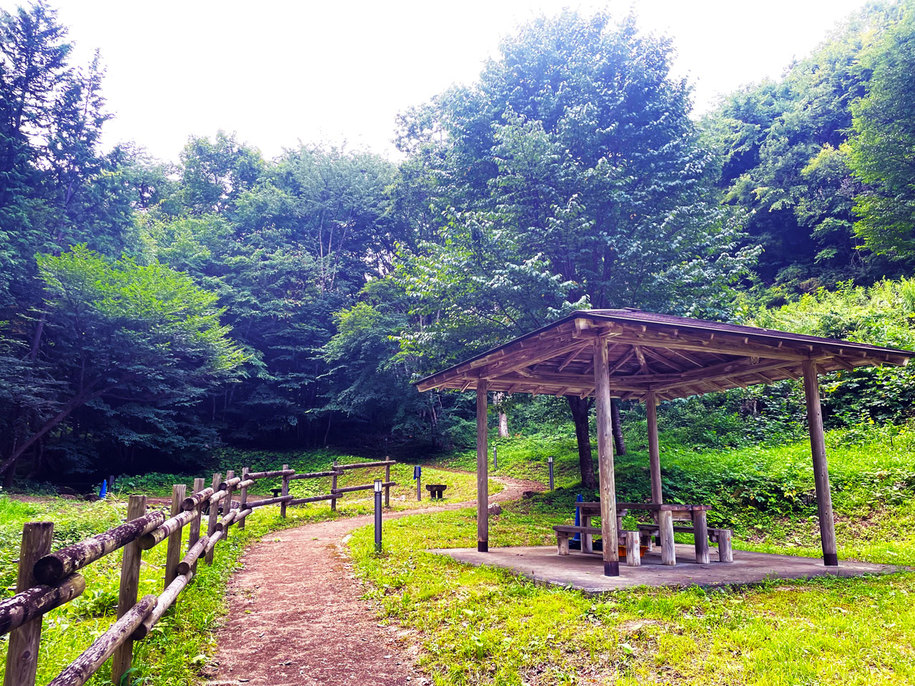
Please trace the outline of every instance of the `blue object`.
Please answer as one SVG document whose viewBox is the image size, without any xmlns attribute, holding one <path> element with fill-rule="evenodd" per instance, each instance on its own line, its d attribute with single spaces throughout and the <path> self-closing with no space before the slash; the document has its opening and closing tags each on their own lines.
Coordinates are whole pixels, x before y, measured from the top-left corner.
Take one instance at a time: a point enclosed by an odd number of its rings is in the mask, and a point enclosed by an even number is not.
<svg viewBox="0 0 915 686">
<path fill-rule="evenodd" d="M 101 485 L 99 494 L 99 498 L 101 499 L 106 498 L 107 494 L 107 479 L 103 479 L 102 485 Z"/>
<path fill-rule="evenodd" d="M 580 526 L 580 508 L 576 507 L 575 512 L 575 527 Z M 576 498 L 576 502 L 583 503 L 583 498 L 582 494 L 578 494 Z M 580 535 L 581 534 L 577 533 L 573 536 L 572 540 L 576 541 L 580 541 Z"/>
<path fill-rule="evenodd" d="M 422 469 L 420 465 L 415 465 L 414 467 L 413 478 L 415 480 L 421 478 L 421 469 Z"/>
</svg>

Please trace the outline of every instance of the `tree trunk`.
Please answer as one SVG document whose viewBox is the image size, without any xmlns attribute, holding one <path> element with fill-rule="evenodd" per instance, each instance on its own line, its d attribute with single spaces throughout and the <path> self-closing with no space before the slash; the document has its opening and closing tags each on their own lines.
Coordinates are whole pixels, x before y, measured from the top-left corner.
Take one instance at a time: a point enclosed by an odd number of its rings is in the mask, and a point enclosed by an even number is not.
<svg viewBox="0 0 915 686">
<path fill-rule="evenodd" d="M 611 405 L 612 432 L 615 448 L 615 454 L 622 455 L 626 454 L 626 448 L 621 425 L 620 406 L 620 402 L 619 398 L 611 398 Z"/>
<path fill-rule="evenodd" d="M 498 414 L 498 434 L 500 438 L 508 438 L 510 435 L 508 425 L 508 419 L 502 403 L 505 399 L 505 392 L 498 392 L 493 394 L 492 403 Z"/>
<path fill-rule="evenodd" d="M 574 420 L 579 456 L 579 461 L 583 487 L 591 489 L 596 488 L 597 484 L 594 473 L 594 466 L 592 456 L 588 416 L 590 405 L 590 400 L 581 398 L 577 396 L 566 396 Z"/>
</svg>

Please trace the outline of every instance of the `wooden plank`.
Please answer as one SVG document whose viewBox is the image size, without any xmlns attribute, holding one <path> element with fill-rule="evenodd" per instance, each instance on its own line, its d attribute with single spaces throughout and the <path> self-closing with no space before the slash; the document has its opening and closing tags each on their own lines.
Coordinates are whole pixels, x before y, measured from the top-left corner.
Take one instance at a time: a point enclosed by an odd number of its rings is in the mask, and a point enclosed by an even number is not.
<svg viewBox="0 0 915 686">
<path fill-rule="evenodd" d="M 249 501 L 247 504 L 248 507 L 253 509 L 285 502 L 287 503 L 294 498 L 290 494 L 285 496 L 281 496 L 253 501 Z"/>
<path fill-rule="evenodd" d="M 298 473 L 289 477 L 289 481 L 295 480 L 317 478 L 338 476 L 342 473 L 338 470 L 330 470 L 328 471 L 324 471 L 305 473 Z"/>
<path fill-rule="evenodd" d="M 152 612 L 156 602 L 156 595 L 148 595 L 143 598 L 97 639 L 73 662 L 62 671 L 48 686 L 81 686 L 90 678 L 124 641 L 128 640 L 133 632 L 146 616 Z"/>
<path fill-rule="evenodd" d="M 476 397 L 476 411 L 477 433 L 476 445 L 477 451 L 477 526 L 478 552 L 488 552 L 488 414 L 487 410 L 488 394 L 488 384 L 487 380 L 481 380 L 477 386 Z"/>
<path fill-rule="evenodd" d="M 374 484 L 367 484 L 361 485 L 341 488 L 336 489 L 335 494 L 342 494 L 347 493 L 367 490 L 371 490 L 374 488 Z M 382 486 L 397 486 L 396 482 L 382 482 Z"/>
<path fill-rule="evenodd" d="M 380 461 L 346 464 L 342 465 L 338 464 L 334 467 L 338 470 L 347 470 L 378 467 L 387 466 L 396 464 L 396 461 L 392 460 L 384 460 Z"/>
<path fill-rule="evenodd" d="M 334 494 L 328 494 L 326 495 L 322 495 L 293 499 L 288 502 L 289 507 L 290 506 L 328 500 L 335 502 L 338 496 Z"/>
<path fill-rule="evenodd" d="M 164 588 L 168 587 L 177 574 L 176 569 L 181 557 L 182 527 L 196 515 L 193 511 L 185 512 L 181 509 L 186 493 L 186 484 L 174 484 L 173 489 L 171 512 L 173 520 L 179 520 L 179 515 L 190 519 L 175 527 L 168 537 L 164 578 Z"/>
<path fill-rule="evenodd" d="M 30 621 L 25 622 L 11 633 L 8 645 L 6 667 L 4 677 L 4 686 L 34 686 L 36 677 L 43 616 L 40 615 Z M 21 593 L 38 584 L 34 571 L 37 562 L 50 551 L 53 539 L 53 522 L 32 522 L 24 524 L 20 550 L 16 591 Z"/>
<path fill-rule="evenodd" d="M 159 526 L 167 518 L 163 511 L 155 511 L 137 519 L 44 556 L 35 565 L 35 578 L 41 583 L 52 585 L 81 568 L 139 538 L 143 535 Z"/>
<path fill-rule="evenodd" d="M 84 592 L 86 583 L 84 578 L 80 574 L 75 573 L 53 586 L 41 584 L 35 585 L 9 598 L 0 601 L 0 636 L 6 635 L 24 624 L 42 616 L 51 610 L 69 602 Z"/>
<path fill-rule="evenodd" d="M 125 546 L 122 559 L 117 612 L 118 619 L 122 617 L 137 603 L 140 575 L 140 569 L 142 552 L 139 540 L 130 543 Z M 119 685 L 124 674 L 132 667 L 133 645 L 132 640 L 127 640 L 115 650 L 112 663 L 112 682 L 115 686 Z M 145 495 L 131 495 L 128 502 L 127 513 L 127 521 L 135 520 L 145 515 L 147 504 Z"/>
<path fill-rule="evenodd" d="M 837 566 L 838 562 L 832 504 L 827 461 L 817 374 L 814 362 L 809 360 L 803 363 L 805 395 L 816 491 L 819 523 L 824 564 L 828 566 Z"/>
<path fill-rule="evenodd" d="M 617 519 L 616 514 L 616 499 L 613 450 L 610 380 L 607 341 L 601 338 L 595 338 L 593 345 L 593 363 L 595 376 L 599 479 L 604 572 L 605 576 L 619 576 Z"/>
<path fill-rule="evenodd" d="M 248 472 L 248 479 L 257 480 L 267 478 L 273 478 L 294 475 L 295 471 L 290 469 L 283 469 L 285 470 L 280 470 L 257 472 Z M 218 487 L 217 483 L 214 488 Z"/>
</svg>

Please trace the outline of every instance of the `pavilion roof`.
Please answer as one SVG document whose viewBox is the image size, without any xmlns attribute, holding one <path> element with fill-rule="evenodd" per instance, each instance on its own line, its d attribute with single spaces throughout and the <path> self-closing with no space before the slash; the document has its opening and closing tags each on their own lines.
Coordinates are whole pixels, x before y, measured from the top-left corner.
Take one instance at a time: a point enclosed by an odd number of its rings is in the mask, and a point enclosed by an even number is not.
<svg viewBox="0 0 915 686">
<path fill-rule="evenodd" d="M 626 309 L 580 311 L 416 382 L 420 392 L 435 389 L 475 389 L 480 379 L 486 379 L 489 390 L 540 394 L 588 396 L 594 394 L 593 347 L 595 337 L 605 339 L 609 347 L 611 385 L 615 396 L 639 400 L 652 391 L 662 400 L 802 377 L 802 362 L 813 359 L 821 373 L 865 366 L 907 364 L 915 352 L 754 327 L 729 324 Z"/>
</svg>

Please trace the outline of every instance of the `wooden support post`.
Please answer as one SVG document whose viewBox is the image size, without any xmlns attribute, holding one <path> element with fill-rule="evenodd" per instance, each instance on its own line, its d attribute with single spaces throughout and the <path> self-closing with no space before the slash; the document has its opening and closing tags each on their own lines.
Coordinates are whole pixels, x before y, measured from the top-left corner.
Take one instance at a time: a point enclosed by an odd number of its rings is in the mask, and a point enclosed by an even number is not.
<svg viewBox="0 0 915 686">
<path fill-rule="evenodd" d="M 671 512 L 662 510 L 658 514 L 659 536 L 661 549 L 662 565 L 673 566 L 676 564 L 676 554 L 673 525 L 673 517 Z"/>
<path fill-rule="evenodd" d="M 385 476 L 384 483 L 386 484 L 384 487 L 384 508 L 390 508 L 390 497 L 391 467 L 388 463 L 385 466 Z M 385 459 L 387 462 L 390 458 L 386 456 Z"/>
<path fill-rule="evenodd" d="M 599 337 L 594 340 L 593 361 L 595 380 L 595 394 L 597 418 L 597 428 L 601 522 L 603 549 L 604 576 L 619 576 L 618 538 L 611 411 L 611 395 L 607 341 Z"/>
<path fill-rule="evenodd" d="M 211 501 L 209 505 L 207 536 L 212 539 L 217 530 L 218 516 L 218 504 Z M 214 473 L 212 481 L 212 488 L 214 491 L 218 490 L 221 479 L 221 473 Z M 211 565 L 213 561 L 213 548 L 208 546 L 205 556 L 205 561 L 207 565 Z"/>
<path fill-rule="evenodd" d="M 477 512 L 478 552 L 488 552 L 488 416 L 487 412 L 488 392 L 488 382 L 484 379 L 480 379 L 477 384 L 476 403 L 477 437 Z"/>
<path fill-rule="evenodd" d="M 246 509 L 247 501 L 247 494 L 248 486 L 246 485 L 241 487 L 240 492 L 240 504 L 239 509 L 242 513 Z M 242 481 L 245 482 L 248 480 L 249 467 L 243 467 L 242 472 Z M 239 530 L 245 530 L 245 518 L 242 518 L 238 525 Z"/>
<path fill-rule="evenodd" d="M 188 549 L 192 548 L 199 539 L 202 515 L 199 507 L 197 507 L 198 516 L 188 526 Z M 193 487 L 193 492 L 196 494 L 204 490 L 205 481 L 202 477 L 194 478 Z M 196 561 L 193 568 L 196 572 Z"/>
<path fill-rule="evenodd" d="M 122 617 L 137 603 L 142 552 L 138 539 L 125 545 L 122 559 L 117 614 L 117 619 Z M 122 676 L 131 668 L 132 663 L 133 641 L 128 639 L 116 649 L 112 659 L 112 683 L 117 686 L 121 683 Z M 127 522 L 145 516 L 147 504 L 145 495 L 131 495 L 128 502 L 127 513 Z"/>
<path fill-rule="evenodd" d="M 422 499 L 422 489 L 421 484 L 422 480 L 421 475 L 421 466 L 417 465 L 415 468 L 416 477 L 417 499 L 419 503 Z"/>
<path fill-rule="evenodd" d="M 332 464 L 332 468 L 335 473 L 331 476 L 331 495 L 334 495 L 336 490 L 338 486 L 337 462 L 335 458 Z M 331 498 L 331 510 L 336 512 L 337 506 L 337 498 Z"/>
<path fill-rule="evenodd" d="M 816 366 L 812 360 L 804 360 L 803 365 L 804 383 L 817 501 L 821 541 L 824 563 L 828 566 L 838 566 L 838 559 L 828 469 Z"/>
<path fill-rule="evenodd" d="M 287 496 L 289 492 L 289 476 L 284 474 L 282 478 L 281 497 Z M 282 518 L 286 518 L 287 501 L 282 501 L 280 504 L 280 514 Z M 288 469 L 288 464 L 284 464 L 282 468 L 284 472 Z"/>
<path fill-rule="evenodd" d="M 657 397 L 654 391 L 647 393 L 646 402 L 649 456 L 652 502 L 656 504 L 663 504 L 663 492 L 661 478 L 660 456 L 657 419 Z"/>
<path fill-rule="evenodd" d="M 6 665 L 3 686 L 34 686 L 36 677 L 39 646 L 41 636 L 43 616 L 40 616 L 11 631 L 8 647 Z M 49 553 L 53 538 L 53 522 L 31 522 L 24 525 L 20 551 L 16 592 L 19 593 L 39 583 L 33 574 L 34 565 L 41 558 Z"/>
<path fill-rule="evenodd" d="M 231 513 L 230 512 L 233 508 L 232 500 L 234 491 L 234 485 L 227 488 L 226 504 L 223 509 L 224 516 Z M 225 482 L 231 483 L 235 476 L 234 470 L 227 470 L 225 478 Z M 225 529 L 225 536 L 228 538 L 229 528 L 228 525 Z"/>
<path fill-rule="evenodd" d="M 626 559 L 626 566 L 641 566 L 640 533 L 637 531 L 625 531 Z"/>
<path fill-rule="evenodd" d="M 710 560 L 709 549 L 709 544 L 706 513 L 703 509 L 691 513 L 694 535 L 694 546 L 696 557 L 697 564 L 709 564 Z"/>
<path fill-rule="evenodd" d="M 181 559 L 182 528 L 179 527 L 176 531 L 169 535 L 167 542 L 166 565 L 164 579 L 164 588 L 167 588 L 174 579 L 177 574 L 177 566 Z M 183 512 L 182 505 L 186 495 L 186 484 L 175 484 L 173 487 L 173 496 L 171 508 L 171 516 L 175 516 Z"/>
</svg>

